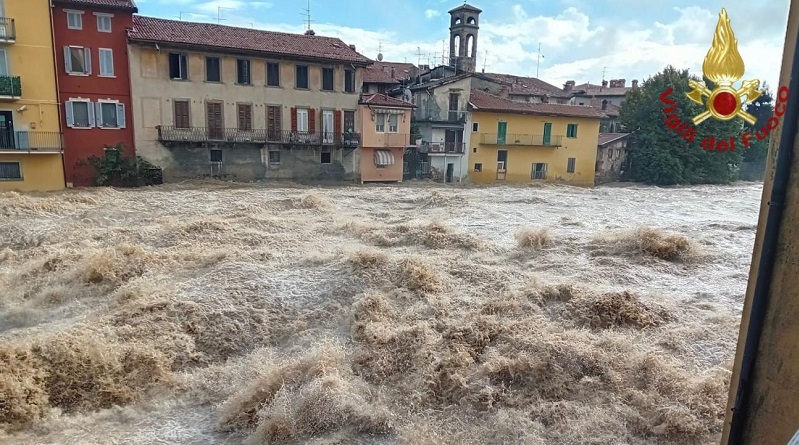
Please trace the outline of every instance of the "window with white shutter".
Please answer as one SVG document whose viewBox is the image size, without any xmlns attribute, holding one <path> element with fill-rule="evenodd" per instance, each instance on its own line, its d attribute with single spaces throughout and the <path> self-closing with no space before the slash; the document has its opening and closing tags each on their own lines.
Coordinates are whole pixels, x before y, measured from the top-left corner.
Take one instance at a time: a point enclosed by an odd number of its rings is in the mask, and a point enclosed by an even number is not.
<svg viewBox="0 0 799 445">
<path fill-rule="evenodd" d="M 79 100 L 70 100 L 65 103 L 67 126 L 73 128 L 90 128 L 95 126 L 95 110 L 90 101 L 78 99 Z"/>
<path fill-rule="evenodd" d="M 68 74 L 77 75 L 86 75 L 91 74 L 91 50 L 88 48 L 73 46 L 68 46 L 64 48 L 65 67 Z"/>
<path fill-rule="evenodd" d="M 101 48 L 99 49 L 100 71 L 100 76 L 114 77 L 113 53 L 112 49 Z"/>
<path fill-rule="evenodd" d="M 96 104 L 96 113 L 97 127 L 107 129 L 125 128 L 125 116 L 124 105 L 117 102 L 104 101 Z"/>
</svg>

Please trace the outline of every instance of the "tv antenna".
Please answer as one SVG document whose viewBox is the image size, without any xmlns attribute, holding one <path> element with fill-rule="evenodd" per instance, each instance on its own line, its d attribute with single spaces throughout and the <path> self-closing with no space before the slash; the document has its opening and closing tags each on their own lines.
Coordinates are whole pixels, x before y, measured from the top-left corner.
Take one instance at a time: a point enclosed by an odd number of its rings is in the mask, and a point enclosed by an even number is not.
<svg viewBox="0 0 799 445">
<path fill-rule="evenodd" d="M 382 47 L 382 42 L 379 42 L 379 45 L 377 59 L 378 61 L 382 61 L 383 60 Z"/>
<path fill-rule="evenodd" d="M 222 20 L 227 20 L 222 18 L 221 17 L 221 9 L 225 9 L 232 10 L 236 8 L 223 7 L 219 6 L 217 8 L 218 12 L 217 17 L 217 23 L 220 24 Z"/>
<path fill-rule="evenodd" d="M 417 65 L 418 67 L 421 63 L 421 56 L 422 54 L 419 46 L 417 46 Z"/>
<path fill-rule="evenodd" d="M 313 20 L 311 19 L 310 0 L 308 0 L 307 4 L 307 8 L 303 9 L 303 13 L 300 14 L 306 17 L 307 18 L 303 21 L 306 23 L 308 32 L 310 29 L 311 31 L 311 23 Z"/>
<path fill-rule="evenodd" d="M 182 15 L 185 14 L 193 14 L 192 12 L 180 11 L 179 16 L 179 20 L 182 20 Z"/>
<path fill-rule="evenodd" d="M 483 70 L 481 71 L 485 72 L 486 66 L 487 65 L 488 51 L 485 52 L 484 61 Z"/>
<path fill-rule="evenodd" d="M 607 67 L 605 67 L 607 66 L 603 67 L 602 74 L 602 80 L 604 83 L 605 79 L 606 71 Z"/>
<path fill-rule="evenodd" d="M 537 63 L 536 74 L 536 78 L 539 78 L 539 74 L 540 60 L 545 57 L 541 54 L 541 43 L 539 42 L 538 52 Z"/>
</svg>

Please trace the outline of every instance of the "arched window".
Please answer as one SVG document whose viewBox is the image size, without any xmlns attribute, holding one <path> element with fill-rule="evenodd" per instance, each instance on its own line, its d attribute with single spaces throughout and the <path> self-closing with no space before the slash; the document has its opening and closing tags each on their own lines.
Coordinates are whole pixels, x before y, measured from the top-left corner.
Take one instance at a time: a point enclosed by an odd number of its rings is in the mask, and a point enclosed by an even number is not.
<svg viewBox="0 0 799 445">
<path fill-rule="evenodd" d="M 472 25 L 476 24 L 476 19 L 473 17 L 469 17 L 467 20 L 467 24 L 472 24 Z"/>
<path fill-rule="evenodd" d="M 451 57 L 456 57 L 460 55 L 460 48 L 461 42 L 460 35 L 456 35 L 454 36 L 453 37 L 453 51 Z"/>
<path fill-rule="evenodd" d="M 473 58 L 475 57 L 474 50 L 474 37 L 472 34 L 468 34 L 466 40 L 466 55 Z"/>
<path fill-rule="evenodd" d="M 462 21 L 460 17 L 455 17 L 453 20 L 453 25 L 458 25 L 462 23 Z"/>
</svg>

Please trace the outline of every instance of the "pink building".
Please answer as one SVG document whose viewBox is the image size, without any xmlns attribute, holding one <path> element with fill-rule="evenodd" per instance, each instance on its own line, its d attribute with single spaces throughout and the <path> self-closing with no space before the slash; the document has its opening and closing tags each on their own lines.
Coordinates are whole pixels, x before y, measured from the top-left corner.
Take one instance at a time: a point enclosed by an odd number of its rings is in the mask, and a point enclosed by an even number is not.
<svg viewBox="0 0 799 445">
<path fill-rule="evenodd" d="M 360 101 L 360 117 L 362 141 L 360 163 L 361 182 L 402 182 L 403 174 L 403 158 L 406 147 L 416 142 L 410 140 L 411 116 L 414 105 L 388 96 L 381 93 L 363 95 Z"/>
</svg>

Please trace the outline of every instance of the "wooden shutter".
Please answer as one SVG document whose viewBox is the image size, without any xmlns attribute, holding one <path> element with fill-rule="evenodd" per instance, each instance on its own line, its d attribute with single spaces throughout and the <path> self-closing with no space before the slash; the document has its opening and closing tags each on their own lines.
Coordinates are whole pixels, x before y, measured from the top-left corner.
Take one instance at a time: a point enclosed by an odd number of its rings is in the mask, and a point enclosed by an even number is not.
<svg viewBox="0 0 799 445">
<path fill-rule="evenodd" d="M 291 109 L 291 130 L 294 132 L 298 131 L 297 130 L 297 110 L 294 106 Z"/>
<path fill-rule="evenodd" d="M 189 105 L 189 101 L 174 101 L 174 124 L 176 128 L 190 128 Z"/>
<path fill-rule="evenodd" d="M 339 134 L 343 132 L 342 127 L 342 121 L 343 111 L 341 110 L 336 110 L 334 116 L 334 133 Z"/>
<path fill-rule="evenodd" d="M 238 106 L 238 110 L 239 130 L 248 131 L 252 130 L 252 110 L 250 105 L 240 104 Z"/>
<path fill-rule="evenodd" d="M 316 110 L 314 109 L 309 109 L 308 112 L 308 132 L 311 133 L 315 133 L 316 126 L 315 123 Z"/>
</svg>

